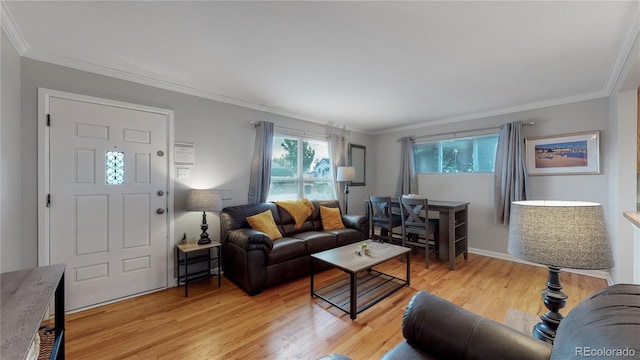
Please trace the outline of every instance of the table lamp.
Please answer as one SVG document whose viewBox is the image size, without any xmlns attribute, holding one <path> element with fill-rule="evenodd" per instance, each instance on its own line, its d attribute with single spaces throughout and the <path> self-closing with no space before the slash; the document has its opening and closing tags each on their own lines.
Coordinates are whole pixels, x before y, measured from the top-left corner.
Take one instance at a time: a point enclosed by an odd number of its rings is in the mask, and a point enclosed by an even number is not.
<svg viewBox="0 0 640 360">
<path fill-rule="evenodd" d="M 190 211 L 203 211 L 201 229 L 202 232 L 198 241 L 198 244 L 202 245 L 211 243 L 211 240 L 208 233 L 207 234 L 208 225 L 206 221 L 206 211 L 221 211 L 221 201 L 219 192 L 215 190 L 199 190 L 193 189 L 188 191 L 186 202 L 185 210 Z"/>
<path fill-rule="evenodd" d="M 566 268 L 594 270 L 611 268 L 614 264 L 611 248 L 608 241 L 603 208 L 601 204 L 581 201 L 517 201 L 512 203 L 509 229 L 508 252 L 518 258 L 547 266 L 549 273 L 545 291 L 542 296 L 545 306 L 550 311 L 540 317 L 542 321 L 533 327 L 533 337 L 552 344 L 555 338 L 556 331 L 563 317 L 559 312 L 566 304 L 567 295 L 562 292 L 559 276 L 560 268 Z"/>
<path fill-rule="evenodd" d="M 338 167 L 337 172 L 336 181 L 341 182 L 345 182 L 345 187 L 344 191 L 345 197 L 345 214 L 348 213 L 348 202 L 349 186 L 349 182 L 355 180 L 355 167 L 351 166 L 345 167 Z"/>
</svg>

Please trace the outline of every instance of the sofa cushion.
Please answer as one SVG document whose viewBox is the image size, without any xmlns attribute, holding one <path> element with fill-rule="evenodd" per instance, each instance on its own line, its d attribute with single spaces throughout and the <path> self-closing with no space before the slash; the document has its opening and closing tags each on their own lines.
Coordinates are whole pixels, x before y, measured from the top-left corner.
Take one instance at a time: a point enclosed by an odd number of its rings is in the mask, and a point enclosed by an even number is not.
<svg viewBox="0 0 640 360">
<path fill-rule="evenodd" d="M 318 252 L 334 248 L 337 246 L 337 240 L 335 235 L 327 232 L 313 231 L 306 231 L 308 232 L 299 233 L 291 236 L 299 239 L 304 240 L 306 244 L 308 254 L 312 254 Z"/>
<path fill-rule="evenodd" d="M 258 203 L 260 204 L 240 205 L 225 207 L 220 215 L 221 237 L 222 239 L 226 239 L 230 231 L 240 228 L 251 228 L 246 219 L 246 218 L 263 212 L 267 210 L 271 211 L 277 225 L 281 225 L 281 220 L 279 216 L 277 206 L 273 203 Z M 279 232 L 283 233 L 281 227 Z"/>
<path fill-rule="evenodd" d="M 331 208 L 323 206 L 320 206 L 321 221 L 324 230 L 344 229 L 345 227 L 342 221 L 340 210 L 339 208 Z"/>
<path fill-rule="evenodd" d="M 280 206 L 276 206 L 279 216 L 280 220 L 279 224 L 283 230 L 284 236 L 289 236 L 298 233 L 302 232 L 315 230 L 313 222 L 310 217 L 297 228 L 296 227 L 295 221 L 289 212 Z"/>
<path fill-rule="evenodd" d="M 362 232 L 360 231 L 349 228 L 345 228 L 343 229 L 328 230 L 325 232 L 335 235 L 337 238 L 337 246 L 342 246 L 359 242 L 359 241 L 363 240 Z"/>
<path fill-rule="evenodd" d="M 310 200 L 306 198 L 296 200 L 287 200 L 275 201 L 276 205 L 281 208 L 285 210 L 291 216 L 294 221 L 294 229 L 300 229 L 302 225 L 309 217 L 313 213 L 314 207 Z"/>
<path fill-rule="evenodd" d="M 548 360 L 551 352 L 551 346 L 528 335 L 517 331 L 507 326 L 486 318 L 481 317 L 444 299 L 424 291 L 420 291 L 410 299 L 404 314 L 402 324 L 402 332 L 407 342 L 414 347 L 418 346 L 430 353 L 434 357 L 445 359 L 492 359 L 496 358 L 526 360 Z"/>
<path fill-rule="evenodd" d="M 418 345 L 413 345 L 409 343 L 405 340 L 398 344 L 388 352 L 381 358 L 382 360 L 405 359 L 437 359 L 437 357 L 429 353 L 427 349 L 425 349 Z"/>
<path fill-rule="evenodd" d="M 330 208 L 339 208 L 339 204 L 337 200 L 315 200 L 312 202 L 314 205 L 314 211 L 311 217 L 312 223 L 313 221 L 314 230 L 320 231 L 324 230 L 322 226 L 320 208 L 322 206 Z M 344 225 L 344 219 L 343 222 Z"/>
<path fill-rule="evenodd" d="M 283 238 L 273 241 L 273 247 L 267 257 L 267 265 L 277 264 L 281 262 L 307 255 L 307 246 L 304 240 L 290 237 L 283 237 Z"/>
<path fill-rule="evenodd" d="M 272 240 L 276 240 L 282 238 L 282 235 L 279 230 L 276 224 L 270 209 L 263 212 L 252 216 L 247 217 L 246 219 L 250 226 L 255 230 L 260 231 L 268 235 Z"/>
<path fill-rule="evenodd" d="M 635 358 L 640 352 L 640 286 L 631 284 L 615 284 L 595 293 L 582 301 L 569 312 L 559 325 L 550 359 L 585 358 L 589 357 L 606 358 L 618 358 L 631 357 Z M 632 350 L 636 355 L 628 356 Z"/>
</svg>

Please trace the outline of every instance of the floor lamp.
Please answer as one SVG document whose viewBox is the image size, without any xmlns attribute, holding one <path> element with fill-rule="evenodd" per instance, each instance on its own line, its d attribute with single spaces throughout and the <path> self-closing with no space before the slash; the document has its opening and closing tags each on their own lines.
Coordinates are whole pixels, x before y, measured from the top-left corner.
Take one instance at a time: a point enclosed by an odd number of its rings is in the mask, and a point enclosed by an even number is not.
<svg viewBox="0 0 640 360">
<path fill-rule="evenodd" d="M 559 274 L 561 268 L 585 269 L 594 270 L 611 268 L 614 264 L 612 252 L 607 236 L 603 207 L 599 203 L 576 201 L 518 201 L 512 203 L 510 216 L 508 252 L 518 258 L 547 266 L 549 273 L 545 291 L 542 297 L 548 312 L 540 317 L 542 321 L 534 326 L 533 337 L 553 344 L 558 326 L 563 318 L 559 311 L 566 305 L 567 296 L 562 290 Z"/>
<path fill-rule="evenodd" d="M 186 202 L 185 210 L 190 211 L 202 211 L 202 219 L 201 230 L 202 232 L 198 241 L 198 244 L 202 245 L 211 243 L 211 240 L 208 233 L 207 234 L 208 225 L 206 221 L 206 212 L 219 211 L 221 210 L 221 201 L 219 192 L 216 190 L 197 190 L 193 189 L 188 191 Z"/>
<path fill-rule="evenodd" d="M 349 186 L 349 182 L 355 180 L 355 167 L 349 166 L 345 167 L 337 167 L 337 174 L 336 181 L 345 183 L 344 193 L 345 195 L 345 214 L 349 213 L 348 212 L 348 202 Z"/>
</svg>

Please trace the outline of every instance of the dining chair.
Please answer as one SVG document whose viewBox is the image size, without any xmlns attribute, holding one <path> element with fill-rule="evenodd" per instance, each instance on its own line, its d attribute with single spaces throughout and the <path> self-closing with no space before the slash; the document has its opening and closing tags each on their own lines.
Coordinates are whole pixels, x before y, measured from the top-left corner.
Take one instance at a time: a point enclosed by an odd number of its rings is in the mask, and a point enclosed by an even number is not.
<svg viewBox="0 0 640 360">
<path fill-rule="evenodd" d="M 390 243 L 394 243 L 394 240 L 399 241 L 393 237 L 393 229 L 402 226 L 402 221 L 401 216 L 392 212 L 392 206 L 391 197 L 387 197 L 369 196 L 369 209 L 370 219 L 369 223 L 370 227 L 370 235 L 371 239 L 376 239 L 382 241 L 386 240 Z M 379 228 L 379 234 L 376 233 L 376 228 Z"/>
<path fill-rule="evenodd" d="M 428 199 L 423 199 L 407 198 L 399 197 L 402 226 L 402 246 L 410 246 L 421 247 L 425 249 L 425 267 L 429 268 L 429 260 L 430 248 L 434 248 L 437 258 L 439 250 L 439 239 L 438 233 L 439 219 L 428 219 Z M 430 234 L 433 234 L 433 240 L 428 239 Z M 424 211 L 424 216 L 420 213 Z"/>
</svg>

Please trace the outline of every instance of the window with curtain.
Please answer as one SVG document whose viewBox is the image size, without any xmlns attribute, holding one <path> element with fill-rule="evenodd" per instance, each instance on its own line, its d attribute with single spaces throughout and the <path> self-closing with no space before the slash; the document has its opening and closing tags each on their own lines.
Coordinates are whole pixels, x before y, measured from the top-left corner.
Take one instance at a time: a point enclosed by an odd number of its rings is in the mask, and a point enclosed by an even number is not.
<svg viewBox="0 0 640 360">
<path fill-rule="evenodd" d="M 498 139 L 498 134 L 491 134 L 479 136 L 423 142 L 414 144 L 413 149 L 416 174 L 444 173 L 493 172 L 495 167 L 495 157 Z"/>
<path fill-rule="evenodd" d="M 275 133 L 273 143 L 271 184 L 267 201 L 300 199 L 305 197 L 314 200 L 334 199 L 333 191 L 331 185 L 331 162 L 327 140 L 323 140 L 294 135 Z"/>
</svg>

